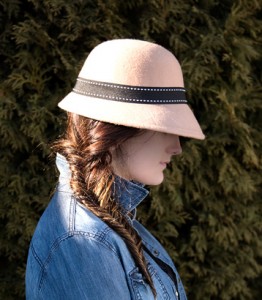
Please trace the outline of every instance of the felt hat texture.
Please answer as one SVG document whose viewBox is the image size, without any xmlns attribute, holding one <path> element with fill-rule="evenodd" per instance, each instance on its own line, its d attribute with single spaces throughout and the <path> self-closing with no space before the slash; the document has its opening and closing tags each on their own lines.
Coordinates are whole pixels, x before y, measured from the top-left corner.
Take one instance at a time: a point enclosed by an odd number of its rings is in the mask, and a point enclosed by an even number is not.
<svg viewBox="0 0 262 300">
<path fill-rule="evenodd" d="M 160 45 L 150 42 L 132 39 L 117 39 L 104 42 L 95 47 L 90 53 L 85 62 L 79 74 L 75 88 L 58 104 L 59 107 L 69 112 L 75 113 L 93 119 L 115 124 L 162 132 L 174 134 L 181 136 L 199 139 L 204 139 L 205 137 L 191 109 L 185 101 L 180 99 L 184 89 L 184 85 L 183 76 L 180 64 L 174 55 L 169 51 Z M 147 100 L 143 93 L 147 93 L 152 100 Z M 133 97 L 134 92 L 140 92 L 142 93 Z M 168 100 L 162 101 L 164 97 L 168 94 Z M 125 92 L 131 93 L 126 96 Z"/>
</svg>

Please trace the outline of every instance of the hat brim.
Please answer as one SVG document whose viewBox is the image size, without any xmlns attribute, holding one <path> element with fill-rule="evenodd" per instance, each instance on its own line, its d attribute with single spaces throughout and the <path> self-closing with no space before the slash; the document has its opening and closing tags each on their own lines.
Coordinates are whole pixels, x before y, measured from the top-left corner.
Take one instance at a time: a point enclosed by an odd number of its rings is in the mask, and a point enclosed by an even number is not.
<svg viewBox="0 0 262 300">
<path fill-rule="evenodd" d="M 57 105 L 61 108 L 69 112 L 75 113 L 93 119 L 115 124 L 138 128 L 174 134 L 180 136 L 193 138 L 203 140 L 205 136 L 202 131 L 199 124 L 190 108 L 187 104 L 153 104 L 129 103 L 91 97 L 71 92 Z"/>
</svg>

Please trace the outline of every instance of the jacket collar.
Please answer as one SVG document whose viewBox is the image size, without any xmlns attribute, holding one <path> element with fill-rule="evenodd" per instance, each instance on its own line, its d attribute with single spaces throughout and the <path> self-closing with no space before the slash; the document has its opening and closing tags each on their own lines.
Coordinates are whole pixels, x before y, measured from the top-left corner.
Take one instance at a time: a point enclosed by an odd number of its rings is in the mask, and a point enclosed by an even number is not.
<svg viewBox="0 0 262 300">
<path fill-rule="evenodd" d="M 122 208 L 124 213 L 134 212 L 136 208 L 145 198 L 149 192 L 141 183 L 126 180 L 120 177 L 116 176 L 116 178 L 113 187 L 113 193 L 116 197 L 119 203 Z M 60 186 L 65 190 L 70 191 L 70 184 L 71 172 L 67 160 L 61 154 L 57 153 L 56 160 L 56 164 L 60 174 L 59 181 Z"/>
<path fill-rule="evenodd" d="M 115 194 L 117 199 L 119 202 L 125 213 L 131 212 L 136 209 L 136 208 L 145 198 L 148 194 L 150 192 L 146 189 L 144 187 L 141 183 L 132 181 L 129 181 L 117 176 L 116 177 L 114 184 L 114 189 L 113 194 Z"/>
</svg>

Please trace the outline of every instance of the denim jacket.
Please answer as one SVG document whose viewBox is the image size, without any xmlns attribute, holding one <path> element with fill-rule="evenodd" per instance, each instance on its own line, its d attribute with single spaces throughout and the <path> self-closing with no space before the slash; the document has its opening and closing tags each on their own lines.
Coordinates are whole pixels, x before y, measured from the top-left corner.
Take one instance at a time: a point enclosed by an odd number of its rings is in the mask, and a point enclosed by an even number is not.
<svg viewBox="0 0 262 300">
<path fill-rule="evenodd" d="M 117 299 L 122 300 L 137 299 L 149 300 L 154 299 L 152 292 L 136 265 L 123 239 L 105 223 L 79 203 L 75 198 L 69 185 L 70 175 L 69 167 L 64 157 L 58 154 L 56 162 L 60 173 L 58 186 L 53 197 L 38 223 L 30 245 L 26 271 L 26 299 L 49 300 L 55 299 L 90 300 L 110 300 Z M 157 292 L 157 299 L 165 299 L 186 300 L 185 292 L 178 273 L 170 257 L 161 245 L 135 218 L 135 212 L 137 205 L 147 196 L 148 192 L 142 185 L 120 179 L 124 184 L 118 185 L 118 198 L 125 212 L 134 217 L 128 217 L 131 223 L 137 231 L 142 239 L 145 250 L 144 254 L 148 264 L 148 268 Z"/>
</svg>

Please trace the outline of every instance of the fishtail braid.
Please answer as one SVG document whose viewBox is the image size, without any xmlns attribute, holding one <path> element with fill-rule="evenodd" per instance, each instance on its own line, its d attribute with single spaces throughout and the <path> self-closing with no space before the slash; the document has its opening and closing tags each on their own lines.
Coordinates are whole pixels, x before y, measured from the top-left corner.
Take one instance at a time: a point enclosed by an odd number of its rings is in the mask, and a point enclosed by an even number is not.
<svg viewBox="0 0 262 300">
<path fill-rule="evenodd" d="M 72 113 L 68 113 L 68 124 L 65 137 L 60 139 L 54 144 L 53 149 L 66 157 L 70 167 L 71 173 L 71 187 L 78 201 L 94 214 L 102 220 L 111 228 L 123 238 L 137 266 L 147 282 L 156 298 L 156 291 L 151 277 L 148 270 L 146 261 L 143 253 L 142 240 L 136 231 L 131 225 L 122 211 L 122 209 L 112 192 L 112 187 L 115 178 L 111 167 L 112 157 L 110 151 L 113 148 L 121 147 L 122 142 L 140 133 L 139 129 L 106 123 L 86 118 Z"/>
</svg>

